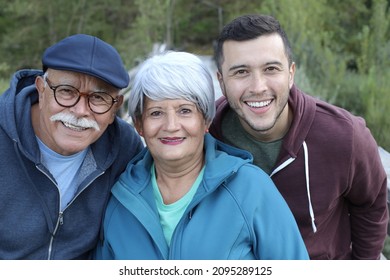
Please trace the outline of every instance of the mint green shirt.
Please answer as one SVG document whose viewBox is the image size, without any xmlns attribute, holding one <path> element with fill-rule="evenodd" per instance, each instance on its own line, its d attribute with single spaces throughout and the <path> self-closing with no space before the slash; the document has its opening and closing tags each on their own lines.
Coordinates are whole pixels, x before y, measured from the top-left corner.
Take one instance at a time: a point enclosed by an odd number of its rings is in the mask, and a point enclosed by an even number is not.
<svg viewBox="0 0 390 280">
<path fill-rule="evenodd" d="M 154 164 L 152 164 L 151 173 L 152 184 L 153 188 L 154 196 L 156 204 L 160 218 L 160 222 L 162 226 L 163 232 L 168 245 L 170 245 L 171 239 L 174 231 L 178 223 L 187 207 L 192 200 L 202 180 L 204 171 L 204 166 L 190 189 L 182 198 L 175 202 L 170 204 L 164 204 L 163 199 L 160 192 L 157 184 L 155 171 Z"/>
</svg>

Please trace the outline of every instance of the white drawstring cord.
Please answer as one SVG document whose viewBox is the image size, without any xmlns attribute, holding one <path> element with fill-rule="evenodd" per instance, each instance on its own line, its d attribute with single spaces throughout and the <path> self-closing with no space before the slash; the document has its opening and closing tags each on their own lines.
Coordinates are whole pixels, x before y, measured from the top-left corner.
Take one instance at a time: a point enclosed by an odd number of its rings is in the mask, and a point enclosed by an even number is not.
<svg viewBox="0 0 390 280">
<path fill-rule="evenodd" d="M 306 185 L 308 199 L 309 205 L 309 209 L 311 220 L 313 230 L 314 234 L 317 230 L 315 223 L 314 213 L 311 201 L 310 190 L 309 177 L 309 173 L 308 154 L 308 150 L 305 140 L 303 143 L 304 152 L 305 166 Z"/>
</svg>

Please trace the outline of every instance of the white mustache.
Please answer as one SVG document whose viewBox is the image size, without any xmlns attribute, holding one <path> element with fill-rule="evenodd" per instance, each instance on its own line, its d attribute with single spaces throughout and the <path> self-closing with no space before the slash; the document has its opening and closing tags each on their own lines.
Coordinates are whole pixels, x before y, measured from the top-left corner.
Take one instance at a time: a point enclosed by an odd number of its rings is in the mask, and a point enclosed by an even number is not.
<svg viewBox="0 0 390 280">
<path fill-rule="evenodd" d="M 59 121 L 70 124 L 70 125 L 83 128 L 92 128 L 96 130 L 96 131 L 100 131 L 100 128 L 96 121 L 87 119 L 85 118 L 78 118 L 68 113 L 60 112 L 50 117 L 50 120 L 54 122 Z"/>
</svg>

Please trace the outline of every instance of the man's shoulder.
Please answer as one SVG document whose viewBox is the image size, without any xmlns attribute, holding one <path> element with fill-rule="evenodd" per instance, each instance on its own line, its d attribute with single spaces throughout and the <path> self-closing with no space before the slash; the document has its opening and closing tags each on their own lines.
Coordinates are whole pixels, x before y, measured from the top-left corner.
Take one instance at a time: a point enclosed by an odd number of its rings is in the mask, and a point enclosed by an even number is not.
<svg viewBox="0 0 390 280">
<path fill-rule="evenodd" d="M 334 123 L 343 126 L 348 126 L 355 129 L 366 129 L 366 124 L 365 119 L 361 116 L 356 115 L 351 112 L 345 108 L 339 106 L 319 99 L 316 103 L 316 108 L 318 115 L 327 121 L 334 120 Z"/>
<path fill-rule="evenodd" d="M 315 96 L 304 92 L 300 90 L 298 90 L 303 98 L 305 105 L 305 110 L 308 108 L 315 108 L 315 118 L 318 120 L 324 120 L 328 122 L 333 120 L 340 125 L 345 125 L 352 126 L 357 124 L 360 125 L 362 124 L 365 125 L 365 121 L 363 117 L 355 115 L 347 109 Z"/>
</svg>

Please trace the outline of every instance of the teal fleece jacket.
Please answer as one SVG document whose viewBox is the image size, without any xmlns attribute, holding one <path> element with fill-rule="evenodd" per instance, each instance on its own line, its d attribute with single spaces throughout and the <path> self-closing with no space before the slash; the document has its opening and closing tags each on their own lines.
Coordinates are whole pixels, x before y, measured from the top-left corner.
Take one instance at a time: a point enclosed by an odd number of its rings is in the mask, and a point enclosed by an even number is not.
<svg viewBox="0 0 390 280">
<path fill-rule="evenodd" d="M 96 259 L 212 259 L 216 260 L 235 259 L 308 259 L 308 254 L 293 216 L 284 200 L 268 175 L 252 164 L 252 157 L 248 152 L 234 148 L 216 140 L 210 134 L 205 135 L 205 169 L 203 179 L 196 193 L 174 231 L 170 246 L 166 243 L 160 222 L 152 189 L 150 169 L 153 161 L 147 147 L 131 162 L 112 189 L 112 196 L 105 214 L 103 233 L 104 238 L 99 243 L 96 252 Z"/>
</svg>

